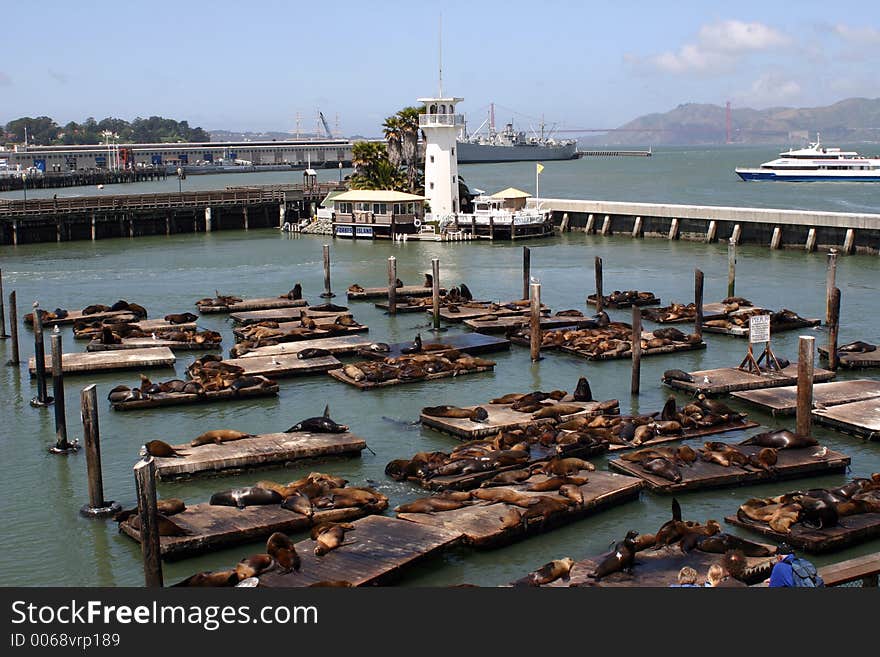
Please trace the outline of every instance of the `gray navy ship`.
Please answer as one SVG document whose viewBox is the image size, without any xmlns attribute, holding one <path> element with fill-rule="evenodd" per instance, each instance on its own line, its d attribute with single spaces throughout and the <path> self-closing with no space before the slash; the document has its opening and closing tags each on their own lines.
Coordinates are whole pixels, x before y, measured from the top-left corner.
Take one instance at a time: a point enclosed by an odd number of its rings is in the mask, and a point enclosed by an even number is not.
<svg viewBox="0 0 880 657">
<path fill-rule="evenodd" d="M 514 130 L 512 123 L 508 123 L 501 132 L 496 132 L 491 125 L 487 134 L 476 134 L 460 137 L 458 141 L 458 163 L 484 163 L 495 162 L 563 160 L 577 158 L 577 141 L 572 139 L 560 140 L 547 137 L 542 136 L 527 137 L 525 132 Z"/>
</svg>

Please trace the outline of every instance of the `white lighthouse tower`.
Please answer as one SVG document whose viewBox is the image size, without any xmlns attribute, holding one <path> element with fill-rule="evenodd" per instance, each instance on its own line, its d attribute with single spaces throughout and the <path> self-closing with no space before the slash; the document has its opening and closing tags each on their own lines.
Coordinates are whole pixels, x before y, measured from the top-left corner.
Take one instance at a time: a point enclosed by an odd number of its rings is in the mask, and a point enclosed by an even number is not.
<svg viewBox="0 0 880 657">
<path fill-rule="evenodd" d="M 430 210 L 434 220 L 460 212 L 458 178 L 458 166 L 456 148 L 457 138 L 464 125 L 463 115 L 456 114 L 456 106 L 463 98 L 443 97 L 442 88 L 438 97 L 417 99 L 425 105 L 425 113 L 419 116 L 419 126 L 425 135 L 425 195 L 430 205 Z"/>
</svg>

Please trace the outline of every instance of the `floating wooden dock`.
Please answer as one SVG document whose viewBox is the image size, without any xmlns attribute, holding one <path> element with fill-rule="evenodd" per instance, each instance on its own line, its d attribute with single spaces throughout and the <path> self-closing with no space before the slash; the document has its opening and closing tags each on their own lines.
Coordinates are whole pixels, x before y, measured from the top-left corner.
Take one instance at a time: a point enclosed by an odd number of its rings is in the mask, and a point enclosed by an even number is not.
<svg viewBox="0 0 880 657">
<path fill-rule="evenodd" d="M 651 447 L 670 442 L 687 440 L 695 438 L 705 437 L 733 431 L 739 431 L 758 427 L 760 424 L 756 422 L 746 420 L 741 422 L 729 422 L 702 428 L 688 428 L 684 430 L 679 434 L 662 434 L 657 436 L 638 445 L 625 444 L 609 444 L 609 451 L 617 451 L 633 449 L 642 449 Z"/>
<path fill-rule="evenodd" d="M 245 388 L 238 391 L 230 389 L 207 392 L 203 394 L 175 393 L 159 393 L 151 395 L 149 399 L 142 399 L 124 402 L 111 403 L 111 407 L 116 411 L 145 410 L 172 406 L 242 400 L 260 397 L 277 396 L 280 387 L 276 384 L 274 385 Z"/>
<path fill-rule="evenodd" d="M 880 398 L 880 381 L 862 379 L 815 384 L 813 388 L 813 405 L 819 407 L 825 407 L 872 399 Z M 736 392 L 732 393 L 732 397 L 753 404 L 774 415 L 791 415 L 796 412 L 797 402 L 797 386 L 784 386 L 775 388 Z"/>
<path fill-rule="evenodd" d="M 635 564 L 631 573 L 619 572 L 609 574 L 598 581 L 587 576 L 595 570 L 606 554 L 591 557 L 575 562 L 570 571 L 568 581 L 559 579 L 544 586 L 551 587 L 585 587 L 589 586 L 606 587 L 668 587 L 678 582 L 678 572 L 685 566 L 695 569 L 700 577 L 704 578 L 710 566 L 718 563 L 722 555 L 704 552 L 696 549 L 684 554 L 677 545 L 663 547 L 657 550 L 650 549 L 639 551 L 636 555 Z M 747 570 L 744 579 L 746 583 L 755 584 L 767 578 L 776 561 L 774 556 L 767 557 L 746 557 Z M 764 546 L 772 551 L 775 546 Z M 623 540 L 622 534 L 617 540 Z M 698 581 L 698 586 L 702 586 L 702 582 Z"/>
<path fill-rule="evenodd" d="M 339 381 L 355 386 L 361 390 L 365 390 L 411 383 L 419 383 L 432 381 L 447 378 L 494 371 L 494 365 L 492 366 L 484 366 L 466 370 L 450 371 L 429 374 L 423 378 L 407 380 L 395 379 L 379 382 L 359 381 L 355 381 L 347 376 L 342 369 L 335 369 L 328 371 L 328 374 Z"/>
<path fill-rule="evenodd" d="M 751 390 L 796 385 L 797 381 L 797 363 L 793 363 L 780 372 L 774 371 L 762 371 L 761 375 L 732 367 L 688 372 L 694 378 L 694 382 L 689 382 L 676 380 L 664 381 L 669 387 L 695 394 L 718 395 L 736 391 Z M 832 371 L 815 368 L 813 379 L 814 383 L 825 382 L 835 378 L 836 374 Z"/>
<path fill-rule="evenodd" d="M 641 311 L 642 318 L 656 323 L 663 324 L 691 323 L 695 322 L 695 314 L 669 320 L 662 319 L 663 314 L 670 312 L 672 306 L 668 306 L 660 308 L 646 308 Z M 703 305 L 703 316 L 704 320 L 720 319 L 727 316 L 727 310 L 724 304 L 717 302 L 707 303 Z"/>
<path fill-rule="evenodd" d="M 197 351 L 218 350 L 222 349 L 222 342 L 193 342 L 148 338 L 123 338 L 120 344 L 105 344 L 98 340 L 92 340 L 86 347 L 87 352 L 101 352 L 164 347 L 174 351 Z"/>
<path fill-rule="evenodd" d="M 674 341 L 670 344 L 652 348 L 642 348 L 641 353 L 641 358 L 679 352 L 707 349 L 707 344 L 703 341 L 696 343 Z M 593 361 L 624 359 L 632 359 L 632 349 L 617 353 L 608 352 L 595 354 L 572 347 L 566 346 L 561 346 L 557 348 L 560 352 Z M 650 340 L 654 338 L 654 334 L 642 332 L 642 340 Z"/>
<path fill-rule="evenodd" d="M 435 339 L 424 340 L 423 344 L 436 343 L 446 345 L 453 350 L 473 355 L 509 350 L 510 346 L 510 340 L 471 332 L 454 335 L 445 335 L 439 336 Z M 404 355 L 401 350 L 412 345 L 412 341 L 390 344 L 390 351 L 386 355 L 390 357 L 398 357 Z M 420 353 L 434 355 L 445 355 L 449 350 L 426 351 Z"/>
<path fill-rule="evenodd" d="M 506 528 L 502 517 L 512 510 L 526 511 L 520 507 L 500 502 L 470 505 L 455 510 L 430 513 L 398 513 L 399 518 L 420 525 L 463 533 L 464 542 L 475 547 L 488 548 L 514 542 L 527 536 L 569 523 L 584 517 L 637 498 L 643 485 L 639 479 L 602 471 L 580 471 L 577 476 L 586 476 L 589 481 L 579 487 L 584 499 L 583 504 L 572 504 L 567 509 L 551 514 L 545 521 L 539 516 Z M 548 479 L 544 474 L 537 474 L 520 484 L 505 487 L 530 497 L 560 497 L 558 491 L 540 492 L 525 490 L 528 485 Z"/>
<path fill-rule="evenodd" d="M 838 352 L 838 362 L 841 367 L 849 369 L 867 369 L 880 368 L 880 349 L 870 352 L 862 353 L 842 352 Z M 828 357 L 828 352 L 827 347 L 823 346 L 817 347 L 820 358 L 827 361 Z"/>
<path fill-rule="evenodd" d="M 500 334 L 505 333 L 512 329 L 518 328 L 528 325 L 530 321 L 530 315 L 521 313 L 501 316 L 494 319 L 481 320 L 477 318 L 464 320 L 464 324 L 476 332 L 487 334 Z M 547 330 L 567 328 L 576 329 L 593 324 L 595 320 L 588 317 L 558 316 L 545 316 L 540 318 L 540 326 L 542 330 Z"/>
<path fill-rule="evenodd" d="M 842 432 L 866 438 L 870 440 L 880 440 L 880 397 L 866 400 L 841 404 L 822 409 L 813 410 L 811 414 L 814 421 Z"/>
<path fill-rule="evenodd" d="M 68 325 L 71 325 L 79 321 L 102 321 L 108 319 L 113 319 L 121 322 L 126 321 L 134 321 L 137 317 L 129 310 L 100 312 L 86 315 L 84 315 L 80 309 L 75 311 L 69 311 L 66 317 L 58 319 L 44 319 L 42 323 L 44 327 Z M 26 317 L 23 322 L 28 326 L 32 326 L 33 322 Z"/>
<path fill-rule="evenodd" d="M 299 307 L 291 307 L 231 313 L 230 318 L 238 325 L 248 325 L 265 321 L 274 321 L 280 323 L 299 321 L 304 313 L 310 318 L 334 321 L 337 317 L 352 314 L 348 311 L 329 311 L 313 310 L 307 307 L 301 306 Z"/>
<path fill-rule="evenodd" d="M 294 343 L 288 342 L 256 348 L 238 357 L 247 358 L 268 356 L 284 354 L 296 354 L 303 350 L 311 348 L 325 349 L 335 355 L 352 354 L 361 348 L 367 347 L 374 342 L 368 337 L 361 335 L 350 335 L 299 341 Z"/>
<path fill-rule="evenodd" d="M 457 308 L 457 312 L 450 312 L 449 307 L 441 307 L 440 312 L 440 317 L 445 321 L 456 323 L 489 315 L 493 315 L 499 317 L 504 317 L 522 315 L 528 317 L 530 312 L 529 307 L 525 306 L 513 308 L 506 307 L 502 304 L 490 304 L 481 304 L 477 307 L 471 307 L 461 304 L 453 304 Z M 550 311 L 549 307 L 542 304 L 541 311 L 542 315 L 547 315 Z"/>
<path fill-rule="evenodd" d="M 265 298 L 245 299 L 239 302 L 228 305 L 220 305 L 216 306 L 195 304 L 201 314 L 223 313 L 234 313 L 239 312 L 308 306 L 308 302 L 304 299 L 292 300 L 285 297 L 271 297 Z"/>
<path fill-rule="evenodd" d="M 815 529 L 807 527 L 798 522 L 791 525 L 790 531 L 786 533 L 773 530 L 768 524 L 747 519 L 743 520 L 734 515 L 724 518 L 725 522 L 772 538 L 777 542 L 785 542 L 794 547 L 812 553 L 825 553 L 843 549 L 871 540 L 880 535 L 880 513 L 873 512 L 851 515 L 840 518 L 836 526 L 823 529 Z"/>
<path fill-rule="evenodd" d="M 350 300 L 359 300 L 383 298 L 388 296 L 388 286 L 381 287 L 365 288 L 359 292 L 347 291 L 347 297 Z M 397 297 L 424 297 L 433 295 L 432 287 L 416 286 L 405 286 L 396 288 Z M 440 288 L 439 292 L 442 297 L 448 291 L 444 288 Z"/>
<path fill-rule="evenodd" d="M 287 533 L 300 532 L 323 522 L 336 521 L 347 521 L 359 518 L 375 511 L 354 507 L 336 509 L 316 510 L 313 518 L 282 508 L 280 504 L 250 506 L 240 509 L 234 507 L 200 503 L 187 508 L 179 513 L 168 517 L 191 534 L 183 536 L 160 536 L 160 549 L 162 558 L 166 560 L 181 559 L 242 543 L 248 543 L 267 538 L 276 531 Z M 140 532 L 131 526 L 130 519 L 120 523 L 120 531 L 140 543 Z M 386 501 L 381 508 L 388 507 Z"/>
<path fill-rule="evenodd" d="M 138 329 L 144 332 L 153 332 L 159 330 L 197 330 L 196 322 L 192 322 L 179 324 L 174 324 L 163 319 L 155 319 L 153 320 L 148 320 L 125 322 L 134 326 Z M 100 335 L 100 330 L 95 331 L 94 329 L 84 330 L 78 330 L 74 326 L 74 338 L 78 340 L 91 340 Z"/>
<path fill-rule="evenodd" d="M 342 367 L 342 363 L 334 356 L 330 356 L 307 359 L 299 359 L 296 354 L 277 354 L 279 355 L 257 356 L 225 360 L 223 363 L 243 368 L 245 375 L 262 375 L 272 379 L 300 376 L 326 372 L 336 368 Z"/>
<path fill-rule="evenodd" d="M 750 466 L 739 466 L 733 465 L 726 467 L 699 459 L 689 466 L 678 467 L 683 479 L 678 484 L 646 471 L 638 464 L 616 459 L 609 462 L 610 467 L 626 474 L 643 478 L 650 490 L 662 493 L 668 493 L 745 485 L 762 482 L 841 472 L 845 471 L 850 462 L 850 457 L 818 445 L 806 448 L 777 450 L 777 462 L 772 472 Z M 736 447 L 744 453 L 750 455 L 759 452 L 761 447 L 749 445 L 740 445 Z M 825 450 L 824 455 L 817 455 L 821 450 Z"/>
<path fill-rule="evenodd" d="M 508 405 L 486 403 L 478 405 L 462 407 L 471 410 L 480 406 L 488 412 L 488 421 L 478 423 L 464 418 L 434 417 L 420 413 L 420 421 L 424 425 L 463 440 L 473 440 L 496 435 L 500 431 L 510 431 L 540 424 L 553 423 L 551 418 L 533 419 L 534 413 L 525 413 L 514 410 Z M 605 414 L 616 414 L 619 410 L 616 400 L 609 400 L 615 403 L 614 408 L 607 408 L 607 402 L 574 402 L 570 400 L 559 402 L 581 406 L 582 411 L 574 414 L 563 416 L 563 421 L 581 415 L 589 416 Z"/>
<path fill-rule="evenodd" d="M 459 543 L 462 537 L 461 531 L 430 527 L 383 516 L 373 515 L 356 521 L 354 530 L 346 532 L 344 544 L 321 557 L 314 556 L 316 542 L 309 539 L 296 543 L 295 548 L 301 560 L 301 571 L 287 574 L 271 571 L 259 576 L 260 586 L 271 587 L 304 587 L 321 582 L 346 581 L 357 587 L 389 583 L 402 571 L 418 562 L 433 556 Z"/>
<path fill-rule="evenodd" d="M 299 342 L 337 336 L 369 332 L 369 327 L 365 325 L 350 326 L 344 327 L 334 325 L 332 320 L 325 323 L 316 320 L 316 328 L 304 333 L 290 333 L 295 329 L 303 329 L 299 321 L 283 323 L 279 323 L 277 330 L 280 334 L 267 339 L 279 342 Z M 246 330 L 252 327 L 244 326 L 233 328 L 233 335 L 237 341 L 246 340 Z"/>
<path fill-rule="evenodd" d="M 184 457 L 155 458 L 157 477 L 165 480 L 186 478 L 232 470 L 239 471 L 286 463 L 292 461 L 309 458 L 348 455 L 358 455 L 366 446 L 365 440 L 351 433 L 324 433 L 295 432 L 262 434 L 249 438 L 217 444 L 213 443 L 191 448 L 189 442 L 173 446 L 177 450 L 188 455 Z"/>
<path fill-rule="evenodd" d="M 617 302 L 611 301 L 610 295 L 603 295 L 603 308 L 618 309 L 630 308 L 634 305 L 638 307 L 657 305 L 661 304 L 661 299 L 656 297 L 652 292 L 650 298 L 638 298 L 633 301 Z M 587 296 L 587 305 L 597 306 L 597 295 L 594 293 Z"/>
<path fill-rule="evenodd" d="M 782 332 L 817 326 L 822 323 L 820 319 L 810 319 L 802 318 L 798 321 L 784 322 L 779 322 L 772 325 L 771 331 L 773 334 Z M 747 322 L 745 326 L 733 326 L 725 328 L 708 325 L 703 324 L 703 331 L 707 333 L 712 333 L 745 338 L 749 337 L 749 327 Z M 727 317 L 736 317 L 738 313 L 745 313 L 754 309 L 747 308 L 739 311 L 732 313 Z M 769 310 L 765 314 L 770 314 Z"/>
<path fill-rule="evenodd" d="M 72 374 L 135 369 L 162 368 L 173 368 L 176 358 L 172 351 L 166 347 L 155 347 L 153 348 L 134 349 L 119 351 L 109 351 L 90 353 L 68 353 L 62 355 L 62 371 L 66 374 Z M 34 356 L 28 360 L 29 370 L 32 376 L 36 376 L 36 366 Z M 47 375 L 51 375 L 51 367 L 48 362 L 44 370 Z"/>
</svg>

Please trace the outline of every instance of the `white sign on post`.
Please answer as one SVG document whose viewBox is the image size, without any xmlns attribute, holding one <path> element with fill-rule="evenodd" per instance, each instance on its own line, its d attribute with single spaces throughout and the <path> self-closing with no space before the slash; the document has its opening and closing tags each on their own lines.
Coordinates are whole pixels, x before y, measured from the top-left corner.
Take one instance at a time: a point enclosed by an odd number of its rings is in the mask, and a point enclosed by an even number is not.
<svg viewBox="0 0 880 657">
<path fill-rule="evenodd" d="M 749 318 L 749 343 L 765 343 L 770 342 L 770 315 L 756 315 Z"/>
</svg>

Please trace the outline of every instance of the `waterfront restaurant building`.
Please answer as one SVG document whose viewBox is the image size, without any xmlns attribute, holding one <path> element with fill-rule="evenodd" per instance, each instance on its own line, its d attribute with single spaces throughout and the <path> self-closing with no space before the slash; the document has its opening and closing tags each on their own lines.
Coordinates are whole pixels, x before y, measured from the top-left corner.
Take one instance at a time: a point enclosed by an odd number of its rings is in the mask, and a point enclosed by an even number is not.
<svg viewBox="0 0 880 657">
<path fill-rule="evenodd" d="M 336 195 L 324 202 L 328 205 L 332 204 L 332 215 L 333 235 L 337 237 L 360 239 L 390 239 L 399 234 L 413 234 L 419 232 L 424 218 L 424 196 L 389 190 L 350 190 Z"/>
</svg>

